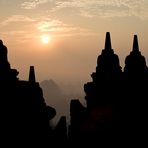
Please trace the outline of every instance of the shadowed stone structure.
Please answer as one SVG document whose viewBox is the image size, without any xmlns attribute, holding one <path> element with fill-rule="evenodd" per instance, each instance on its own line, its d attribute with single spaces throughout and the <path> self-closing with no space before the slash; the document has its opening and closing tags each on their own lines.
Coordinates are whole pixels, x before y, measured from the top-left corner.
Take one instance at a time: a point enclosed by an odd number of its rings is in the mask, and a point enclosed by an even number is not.
<svg viewBox="0 0 148 148">
<path fill-rule="evenodd" d="M 86 94 L 85 98 L 86 100 L 86 107 L 83 107 L 78 100 L 72 100 L 70 108 L 71 108 L 71 121 L 69 133 L 69 137 L 71 138 L 71 142 L 76 146 L 79 142 L 83 145 L 87 145 L 94 146 L 94 144 L 101 147 L 104 146 L 118 146 L 119 148 L 118 141 L 122 146 L 126 146 L 130 144 L 135 145 L 139 143 L 144 142 L 144 136 L 141 141 L 142 132 L 147 133 L 147 115 L 148 111 L 147 106 L 147 89 L 146 85 L 148 84 L 148 70 L 144 56 L 142 56 L 139 50 L 138 39 L 137 35 L 134 35 L 133 48 L 129 56 L 126 57 L 124 71 L 122 71 L 119 63 L 119 59 L 112 48 L 110 34 L 109 32 L 106 32 L 105 47 L 102 51 L 101 55 L 99 55 L 97 61 L 96 72 L 93 72 L 91 76 L 93 81 L 84 84 L 84 90 Z M 133 140 L 130 138 L 133 137 Z"/>
<path fill-rule="evenodd" d="M 147 99 L 148 95 L 147 92 L 148 76 L 148 67 L 147 67 L 145 58 L 141 53 L 139 49 L 138 39 L 138 35 L 134 35 L 133 44 L 132 50 L 125 60 L 124 75 L 124 90 L 123 97 L 124 95 L 123 110 L 122 108 L 123 114 L 123 120 L 122 122 L 125 128 L 122 129 L 124 129 L 124 133 L 128 133 L 127 135 L 128 141 L 135 143 L 135 139 L 137 143 L 143 143 L 144 137 L 141 135 L 145 135 L 148 131 L 146 127 L 148 123 L 146 118 L 148 113 L 147 103 Z M 133 137 L 133 140 L 131 140 L 131 137 Z"/>
<path fill-rule="evenodd" d="M 7 58 L 7 48 L 0 39 L 0 115 L 1 119 L 0 126 L 1 147 L 8 147 L 11 142 L 11 147 L 49 147 L 53 146 L 68 147 L 77 147 L 81 146 L 100 147 L 118 147 L 130 145 L 134 146 L 138 144 L 142 145 L 145 141 L 146 135 L 148 131 L 147 128 L 148 123 L 147 118 L 148 111 L 147 104 L 147 100 L 148 96 L 147 92 L 148 76 L 148 69 L 145 58 L 140 51 L 137 35 L 134 35 L 133 45 L 132 50 L 125 60 L 125 66 L 122 72 L 119 59 L 112 48 L 110 33 L 107 31 L 105 41 L 105 46 L 100 55 L 98 56 L 97 61 L 96 70 L 91 75 L 93 81 L 84 84 L 86 106 L 83 106 L 78 99 L 72 99 L 70 105 L 70 124 L 67 130 L 66 117 L 64 116 L 61 117 L 56 127 L 52 128 L 50 125 L 50 121 L 56 114 L 55 109 L 49 106 L 47 106 L 43 97 L 43 93 L 37 81 L 36 83 L 35 71 L 34 66 L 30 66 L 28 81 L 19 80 L 17 77 L 18 73 L 17 70 L 11 68 Z"/>
<path fill-rule="evenodd" d="M 3 147 L 7 147 L 11 142 L 11 147 L 18 147 L 41 146 L 43 147 L 49 145 L 49 138 L 52 142 L 53 138 L 53 132 L 50 126 L 49 121 L 55 116 L 56 112 L 54 108 L 47 106 L 43 97 L 42 89 L 40 87 L 38 82 L 36 82 L 35 75 L 34 67 L 30 66 L 29 81 L 22 81 L 17 78 L 18 73 L 17 70 L 11 68 L 7 58 L 7 48 L 0 39 L 0 102 L 1 106 L 0 108 L 1 118 L 0 135 L 1 139 L 1 143 Z"/>
<path fill-rule="evenodd" d="M 93 82 L 88 82 L 88 83 L 84 85 L 84 90 L 86 94 L 86 96 L 85 98 L 87 102 L 87 107 L 90 108 L 96 105 L 96 106 L 101 105 L 114 104 L 112 103 L 116 102 L 116 98 L 118 97 L 116 92 L 117 92 L 119 88 L 118 85 L 119 85 L 122 73 L 121 68 L 119 64 L 119 59 L 118 57 L 114 52 L 111 45 L 110 33 L 108 31 L 106 34 L 105 45 L 105 49 L 103 49 L 101 55 L 98 56 L 97 63 L 96 72 L 93 72 L 91 76 L 93 80 Z M 107 92 L 109 93 L 106 93 Z"/>
<path fill-rule="evenodd" d="M 71 105 L 71 116 L 70 135 L 73 143 L 81 142 L 87 144 L 95 144 L 99 143 L 100 145 L 105 144 L 104 142 L 106 141 L 115 143 L 115 138 L 117 141 L 117 136 L 116 136 L 118 129 L 117 123 L 119 123 L 120 116 L 120 112 L 119 109 L 120 103 L 119 99 L 121 96 L 121 89 L 120 85 L 122 81 L 122 72 L 121 67 L 119 63 L 119 59 L 112 48 L 110 34 L 108 31 L 106 34 L 105 43 L 105 47 L 102 51 L 101 55 L 98 56 L 97 63 L 96 72 L 91 73 L 92 81 L 93 82 L 89 82 L 84 85 L 84 90 L 86 94 L 85 98 L 87 103 L 87 104 L 86 108 L 81 105 L 78 101 L 74 100 L 72 100 Z M 111 134 L 114 132 L 114 135 Z"/>
<path fill-rule="evenodd" d="M 4 41 L 0 40 L 0 79 L 1 83 L 3 81 L 7 82 L 6 81 L 10 82 L 11 81 L 15 81 L 17 80 L 17 76 L 19 73 L 16 69 L 12 69 L 11 70 L 10 65 L 8 61 L 7 56 L 8 51 L 6 46 L 2 44 L 4 43 L 2 42 Z"/>
</svg>

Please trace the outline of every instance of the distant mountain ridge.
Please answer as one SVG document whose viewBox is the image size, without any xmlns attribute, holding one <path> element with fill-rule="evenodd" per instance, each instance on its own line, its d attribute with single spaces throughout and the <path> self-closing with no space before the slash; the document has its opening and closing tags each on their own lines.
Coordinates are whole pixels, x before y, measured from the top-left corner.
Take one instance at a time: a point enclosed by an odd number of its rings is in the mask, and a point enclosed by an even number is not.
<svg viewBox="0 0 148 148">
<path fill-rule="evenodd" d="M 44 98 L 47 104 L 54 107 L 56 109 L 57 113 L 57 114 L 56 118 L 58 118 L 62 115 L 66 115 L 68 120 L 69 116 L 70 102 L 71 99 L 83 98 L 83 96 L 78 90 L 77 86 L 70 84 L 63 84 L 59 83 L 59 84 L 52 79 L 48 79 L 50 80 L 45 80 L 41 82 L 40 81 L 40 85 L 43 91 Z M 56 120 L 58 119 L 54 119 Z"/>
<path fill-rule="evenodd" d="M 55 99 L 62 96 L 63 94 L 62 90 L 60 88 L 56 82 L 54 80 L 50 79 L 51 80 L 45 80 L 40 83 L 41 86 L 43 90 L 44 96 L 44 97 L 48 98 L 46 99 L 47 103 L 50 103 L 48 99 L 50 97 L 51 101 L 52 99 L 51 97 L 55 97 L 53 99 L 56 98 Z"/>
</svg>

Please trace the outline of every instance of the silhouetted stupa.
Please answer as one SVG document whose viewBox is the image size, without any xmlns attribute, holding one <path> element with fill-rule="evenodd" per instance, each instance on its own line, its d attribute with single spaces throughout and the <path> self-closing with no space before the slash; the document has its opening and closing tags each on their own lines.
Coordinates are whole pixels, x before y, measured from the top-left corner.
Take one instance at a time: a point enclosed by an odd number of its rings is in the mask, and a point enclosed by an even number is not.
<svg viewBox="0 0 148 148">
<path fill-rule="evenodd" d="M 96 147 L 94 146 L 103 147 L 111 146 L 118 147 L 131 145 L 133 146 L 138 143 L 142 144 L 147 133 L 147 116 L 148 112 L 147 103 L 147 99 L 148 69 L 145 58 L 141 54 L 139 48 L 137 35 L 134 35 L 133 48 L 129 55 L 126 57 L 124 71 L 121 70 L 119 59 L 112 48 L 110 33 L 106 32 L 105 47 L 102 51 L 101 55 L 98 56 L 97 61 L 96 71 L 91 74 L 92 82 L 84 83 L 84 90 L 86 94 L 85 98 L 86 102 L 86 106 L 83 106 L 78 99 L 71 100 L 70 107 L 70 124 L 67 130 L 66 117 L 62 116 L 54 130 L 50 125 L 49 122 L 56 114 L 55 109 L 49 106 L 47 106 L 43 97 L 43 93 L 37 81 L 36 83 L 35 71 L 34 66 L 30 66 L 28 81 L 19 80 L 17 77 L 18 73 L 17 70 L 11 68 L 7 58 L 7 48 L 0 39 L 0 112 L 1 118 L 0 127 L 1 145 L 5 147 L 9 147 L 9 143 L 11 143 L 11 147 L 50 147 L 51 145 L 65 147 L 67 146 L 72 147 L 87 146 Z"/>
<path fill-rule="evenodd" d="M 125 133 L 128 133 L 127 136 L 128 141 L 133 142 L 136 140 L 136 143 L 141 143 L 141 139 L 140 135 L 144 135 L 144 132 L 146 135 L 147 131 L 146 128 L 148 123 L 146 118 L 148 113 L 147 104 L 147 87 L 146 87 L 148 83 L 148 66 L 147 68 L 145 57 L 141 55 L 141 53 L 139 49 L 138 39 L 137 35 L 134 35 L 133 46 L 132 50 L 125 60 L 124 75 L 124 82 L 123 87 L 124 85 L 124 91 L 123 96 L 124 98 L 122 110 L 123 120 L 122 122 L 124 126 L 123 127 Z M 135 140 L 130 140 L 132 136 Z"/>
<path fill-rule="evenodd" d="M 137 80 L 140 79 L 145 79 L 147 74 L 147 69 L 146 62 L 144 56 L 142 56 L 140 51 L 139 50 L 138 38 L 137 35 L 134 35 L 133 46 L 133 48 L 131 52 L 130 51 L 130 55 L 127 56 L 125 60 L 125 66 L 124 70 L 125 76 L 132 80 L 133 79 Z"/>
<path fill-rule="evenodd" d="M 6 141 L 3 146 L 6 147 L 11 143 L 11 147 L 23 146 L 27 147 L 32 146 L 40 146 L 44 147 L 45 145 L 49 145 L 48 139 L 49 141 L 49 139 L 53 140 L 53 136 L 52 129 L 49 124 L 49 120 L 50 120 L 55 116 L 56 112 L 54 108 L 47 106 L 43 97 L 42 89 L 40 87 L 38 82 L 36 82 L 35 75 L 34 67 L 32 66 L 30 67 L 29 80 L 30 81 L 26 81 L 18 80 L 17 76 L 18 74 L 17 70 L 11 68 L 7 58 L 7 47 L 2 43 L 4 42 L 0 41 L 0 100 L 1 108 L 0 106 L 1 120 L 1 130 L 0 128 L 1 133 L 0 134 L 2 142 Z"/>
<path fill-rule="evenodd" d="M 145 130 L 147 126 L 147 114 L 148 112 L 146 100 L 147 100 L 147 87 L 145 87 L 148 83 L 148 72 L 145 59 L 141 54 L 139 50 L 138 39 L 136 35 L 134 36 L 133 49 L 130 54 L 130 55 L 126 57 L 124 71 L 122 72 L 119 62 L 119 58 L 114 52 L 112 48 L 111 43 L 110 33 L 108 31 L 106 34 L 105 47 L 102 51 L 101 55 L 98 56 L 97 63 L 96 72 L 93 72 L 91 76 L 92 78 L 92 82 L 89 82 L 84 85 L 84 90 L 86 94 L 85 98 L 87 103 L 85 108 L 78 100 L 72 100 L 70 108 L 71 122 L 69 129 L 69 136 L 73 144 L 79 143 L 87 145 L 90 144 L 92 147 L 95 144 L 101 147 L 112 146 L 120 146 L 117 144 L 118 142 L 124 146 L 130 143 L 131 144 L 140 142 L 140 136 L 144 130 L 146 134 Z M 133 140 L 130 140 L 132 136 Z M 122 136 L 125 135 L 125 137 Z"/>
<path fill-rule="evenodd" d="M 70 136 L 71 137 L 73 143 L 78 142 L 88 144 L 93 144 L 93 146 L 98 143 L 101 145 L 104 143 L 105 146 L 108 142 L 114 141 L 117 137 L 113 135 L 112 136 L 113 131 L 115 135 L 117 134 L 118 126 L 116 126 L 120 117 L 119 118 L 120 112 L 118 110 L 120 102 L 119 99 L 121 96 L 121 90 L 120 86 L 122 79 L 122 73 L 118 57 L 114 52 L 112 48 L 111 43 L 110 33 L 108 31 L 106 34 L 105 45 L 105 47 L 102 51 L 101 55 L 98 56 L 97 63 L 96 72 L 92 73 L 91 77 L 92 77 L 93 82 L 89 82 L 84 85 L 84 90 L 86 94 L 86 97 L 85 97 L 87 104 L 86 108 L 81 105 L 80 102 L 76 101 L 77 100 L 72 100 L 71 105 L 71 115 Z M 103 142 L 108 141 L 106 144 Z"/>
<path fill-rule="evenodd" d="M 87 107 L 90 108 L 94 106 L 110 104 L 114 103 L 114 100 L 119 96 L 116 96 L 116 92 L 118 89 L 118 83 L 121 78 L 122 73 L 121 68 L 119 64 L 119 59 L 118 57 L 114 52 L 111 45 L 110 33 L 108 31 L 106 34 L 105 47 L 106 48 L 102 50 L 102 54 L 98 56 L 97 63 L 96 72 L 92 73 L 91 77 L 92 75 L 93 82 L 90 82 L 84 85 L 84 90 L 86 94 L 86 96 L 85 98 L 87 102 Z M 109 93 L 106 93 L 107 92 Z"/>
</svg>

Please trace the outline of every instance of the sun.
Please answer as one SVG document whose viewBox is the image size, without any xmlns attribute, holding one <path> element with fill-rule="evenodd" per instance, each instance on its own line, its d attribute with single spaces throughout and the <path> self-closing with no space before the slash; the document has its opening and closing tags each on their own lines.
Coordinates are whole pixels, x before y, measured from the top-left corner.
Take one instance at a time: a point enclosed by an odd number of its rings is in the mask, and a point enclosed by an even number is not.
<svg viewBox="0 0 148 148">
<path fill-rule="evenodd" d="M 41 38 L 41 40 L 43 44 L 47 44 L 51 41 L 51 37 L 48 35 L 42 35 Z"/>
</svg>

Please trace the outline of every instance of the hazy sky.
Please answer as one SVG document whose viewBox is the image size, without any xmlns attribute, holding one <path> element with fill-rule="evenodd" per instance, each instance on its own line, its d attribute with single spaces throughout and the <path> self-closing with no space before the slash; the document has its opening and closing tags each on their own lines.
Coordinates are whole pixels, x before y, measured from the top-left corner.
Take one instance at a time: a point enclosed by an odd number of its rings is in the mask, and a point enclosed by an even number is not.
<svg viewBox="0 0 148 148">
<path fill-rule="evenodd" d="M 22 79 L 28 79 L 28 71 L 30 65 L 34 65 L 36 70 L 36 76 L 38 81 L 51 78 L 64 81 L 66 77 L 68 81 L 86 81 L 91 79 L 90 74 L 95 70 L 97 57 L 101 52 L 104 47 L 104 42 L 105 34 L 107 31 L 111 32 L 112 42 L 112 46 L 114 50 L 119 56 L 121 65 L 124 66 L 124 60 L 126 55 L 128 55 L 132 47 L 133 35 L 138 33 L 140 49 L 148 62 L 148 0 L 0 0 L 0 37 L 8 48 L 9 52 L 9 58 L 12 68 L 16 68 L 20 71 L 19 77 Z M 49 36 L 50 40 L 49 44 L 45 44 L 40 40 L 43 35 Z"/>
</svg>

